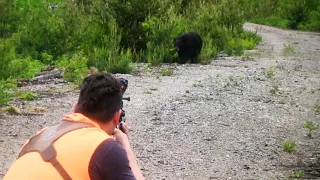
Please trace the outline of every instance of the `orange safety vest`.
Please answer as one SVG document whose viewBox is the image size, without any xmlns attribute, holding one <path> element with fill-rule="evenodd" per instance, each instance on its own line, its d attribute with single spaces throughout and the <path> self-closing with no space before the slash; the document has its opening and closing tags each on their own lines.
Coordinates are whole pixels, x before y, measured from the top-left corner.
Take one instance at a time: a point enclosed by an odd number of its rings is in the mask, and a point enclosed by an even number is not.
<svg viewBox="0 0 320 180">
<path fill-rule="evenodd" d="M 12 165 L 6 174 L 3 180 L 30 180 L 51 180 L 67 179 L 82 180 L 88 180 L 90 179 L 88 170 L 91 157 L 97 147 L 105 140 L 112 137 L 102 130 L 99 125 L 81 114 L 77 113 L 72 113 L 74 114 L 67 115 L 59 125 L 41 130 L 32 138 L 25 143 L 19 157 Z M 50 138 L 54 140 L 51 147 Z"/>
</svg>

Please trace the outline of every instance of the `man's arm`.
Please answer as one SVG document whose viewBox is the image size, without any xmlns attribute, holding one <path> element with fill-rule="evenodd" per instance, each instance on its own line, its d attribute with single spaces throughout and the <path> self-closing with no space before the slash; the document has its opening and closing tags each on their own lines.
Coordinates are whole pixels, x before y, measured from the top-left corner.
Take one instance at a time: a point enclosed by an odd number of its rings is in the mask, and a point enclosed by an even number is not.
<svg viewBox="0 0 320 180">
<path fill-rule="evenodd" d="M 98 146 L 93 155 L 90 161 L 89 168 L 89 174 L 91 180 L 111 180 L 115 179 L 134 180 L 136 179 L 131 169 L 126 151 L 118 141 L 112 139 L 108 139 L 103 142 Z"/>
<path fill-rule="evenodd" d="M 132 169 L 133 173 L 138 180 L 142 180 L 146 179 L 144 178 L 142 173 L 136 161 L 136 158 L 129 143 L 125 145 L 123 145 L 125 150 L 126 150 L 126 151 L 130 165 L 131 169 Z"/>
<path fill-rule="evenodd" d="M 131 147 L 128 139 L 128 135 L 129 131 L 127 126 L 125 123 L 121 122 L 121 130 L 115 128 L 114 135 L 113 135 L 117 141 L 119 141 L 126 151 L 130 164 L 130 166 L 137 180 L 145 180 L 145 178 L 143 176 L 142 172 L 139 167 L 137 163 L 136 158 Z"/>
</svg>

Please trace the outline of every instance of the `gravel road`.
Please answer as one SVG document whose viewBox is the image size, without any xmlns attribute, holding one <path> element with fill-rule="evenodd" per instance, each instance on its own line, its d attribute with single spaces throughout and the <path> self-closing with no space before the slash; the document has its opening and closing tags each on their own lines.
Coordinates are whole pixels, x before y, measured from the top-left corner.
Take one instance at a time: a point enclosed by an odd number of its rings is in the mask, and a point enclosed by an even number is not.
<svg viewBox="0 0 320 180">
<path fill-rule="evenodd" d="M 115 75 L 129 79 L 129 86 L 125 95 L 132 97 L 130 102 L 124 102 L 128 124 L 131 130 L 130 139 L 140 165 L 147 179 L 185 179 L 189 180 L 226 179 L 287 179 L 295 170 L 303 170 L 307 178 L 320 179 L 320 131 L 315 132 L 312 139 L 307 137 L 303 124 L 308 120 L 319 121 L 319 116 L 314 106 L 320 103 L 320 33 L 300 32 L 280 29 L 247 23 L 243 27 L 248 30 L 257 30 L 263 39 L 256 49 L 249 51 L 243 57 L 220 57 L 209 65 L 186 65 L 170 66 L 174 73 L 170 76 L 162 76 L 159 68 L 148 69 L 144 64 L 138 64 L 141 71 L 128 75 Z M 0 113 L 0 179 L 4 174 L 16 157 L 24 141 L 44 126 L 53 125 L 59 122 L 64 115 L 72 111 L 72 107 L 77 99 L 78 91 L 73 90 L 70 84 L 52 84 L 27 86 L 22 90 L 34 90 L 40 92 L 41 98 L 35 101 L 22 102 L 17 100 L 13 104 L 23 110 L 34 107 L 42 107 L 44 111 L 43 116 L 20 116 Z M 281 146 L 280 141 L 293 139 L 297 144 L 297 151 L 292 153 L 285 152 Z"/>
</svg>

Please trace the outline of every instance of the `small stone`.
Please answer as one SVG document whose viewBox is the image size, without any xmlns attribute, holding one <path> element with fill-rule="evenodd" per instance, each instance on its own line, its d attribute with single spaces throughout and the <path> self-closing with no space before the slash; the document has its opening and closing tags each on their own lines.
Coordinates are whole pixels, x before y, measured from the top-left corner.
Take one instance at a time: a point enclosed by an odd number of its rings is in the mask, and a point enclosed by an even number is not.
<svg viewBox="0 0 320 180">
<path fill-rule="evenodd" d="M 163 160 L 159 160 L 158 163 L 160 164 L 164 164 L 162 165 L 168 164 Z"/>
</svg>

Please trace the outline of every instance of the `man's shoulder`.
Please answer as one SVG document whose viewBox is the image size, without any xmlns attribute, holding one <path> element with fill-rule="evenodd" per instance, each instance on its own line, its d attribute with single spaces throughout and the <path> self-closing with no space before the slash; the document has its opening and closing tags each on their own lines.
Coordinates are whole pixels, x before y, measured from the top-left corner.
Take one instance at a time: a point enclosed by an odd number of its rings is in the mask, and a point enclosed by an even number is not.
<svg viewBox="0 0 320 180">
<path fill-rule="evenodd" d="M 115 150 L 121 150 L 125 151 L 121 144 L 119 142 L 112 138 L 107 138 L 109 139 L 106 139 L 100 143 L 97 147 L 94 152 L 94 154 L 104 154 L 106 156 L 109 154 L 111 154 L 115 152 L 117 151 Z"/>
<path fill-rule="evenodd" d="M 128 158 L 125 150 L 119 142 L 113 139 L 107 139 L 101 143 L 96 149 L 91 158 L 89 166 L 89 171 L 90 177 L 92 180 L 109 179 L 135 179 L 130 167 Z"/>
</svg>

